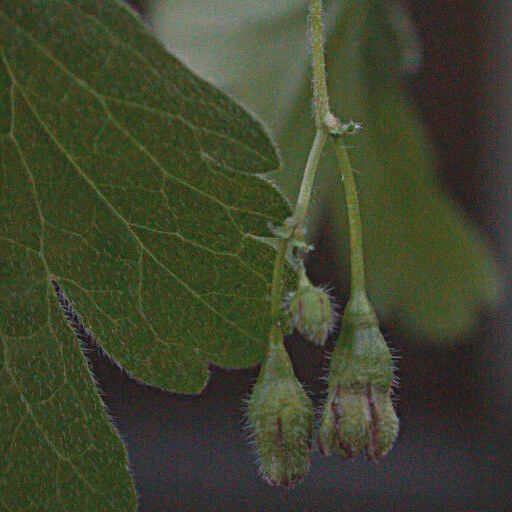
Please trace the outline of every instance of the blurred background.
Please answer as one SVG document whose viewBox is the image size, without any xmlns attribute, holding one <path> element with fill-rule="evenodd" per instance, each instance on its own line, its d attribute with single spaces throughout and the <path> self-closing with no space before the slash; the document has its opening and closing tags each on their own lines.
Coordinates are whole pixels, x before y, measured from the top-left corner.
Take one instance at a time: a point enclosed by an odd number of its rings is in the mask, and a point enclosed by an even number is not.
<svg viewBox="0 0 512 512">
<path fill-rule="evenodd" d="M 398 351 L 400 386 L 397 405 L 401 422 L 401 435 L 393 451 L 378 465 L 359 459 L 346 462 L 335 457 L 323 458 L 314 453 L 311 473 L 295 490 L 285 491 L 267 486 L 258 478 L 255 457 L 242 428 L 243 404 L 257 373 L 255 369 L 240 371 L 211 368 L 211 382 L 200 396 L 173 395 L 136 383 L 98 352 L 91 354 L 92 365 L 106 403 L 127 446 L 138 493 L 140 512 L 195 511 L 415 511 L 512 511 L 512 342 L 512 295 L 510 285 L 511 228 L 512 148 L 508 129 L 512 120 L 512 45 L 510 33 L 512 14 L 510 2 L 411 0 L 404 2 L 415 24 L 422 47 L 422 63 L 417 73 L 408 76 L 405 83 L 435 144 L 440 161 L 439 176 L 450 196 L 457 201 L 486 239 L 503 272 L 504 293 L 498 310 L 482 312 L 475 331 L 458 336 L 456 342 L 443 343 L 403 329 L 392 318 L 381 325 L 390 345 Z M 321 220 L 316 239 L 317 256 L 309 268 L 315 283 L 334 283 L 339 303 L 346 302 L 346 284 L 333 267 L 338 252 L 329 235 L 333 228 L 328 219 Z M 296 337 L 287 342 L 297 374 L 318 401 L 324 396 L 320 379 L 326 364 L 324 352 Z M 155 27 L 159 20 L 149 19 L 150 2 L 130 2 Z"/>
</svg>

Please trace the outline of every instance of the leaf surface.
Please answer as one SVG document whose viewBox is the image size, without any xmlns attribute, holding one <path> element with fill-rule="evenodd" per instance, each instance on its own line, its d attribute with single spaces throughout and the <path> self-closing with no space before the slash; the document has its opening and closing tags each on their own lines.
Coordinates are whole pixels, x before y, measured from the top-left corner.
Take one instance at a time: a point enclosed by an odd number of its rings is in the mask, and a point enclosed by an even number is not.
<svg viewBox="0 0 512 512">
<path fill-rule="evenodd" d="M 362 123 L 364 130 L 350 141 L 349 153 L 356 170 L 364 225 L 365 253 L 370 294 L 382 316 L 395 315 L 409 331 L 438 339 L 458 339 L 477 322 L 479 309 L 497 302 L 500 287 L 496 265 L 486 245 L 460 209 L 444 192 L 435 175 L 437 164 L 431 142 L 402 88 L 401 77 L 404 68 L 411 69 L 418 65 L 418 41 L 410 21 L 397 1 L 324 1 L 327 69 L 333 111 L 344 121 L 352 120 Z M 240 100 L 259 115 L 270 126 L 281 150 L 284 168 L 278 181 L 290 198 L 295 197 L 314 130 L 312 117 L 309 57 L 305 43 L 307 0 L 248 1 L 243 3 L 232 0 L 154 1 L 150 17 L 159 37 L 194 69 Z M 343 191 L 333 152 L 328 152 L 323 160 L 310 223 L 310 233 L 313 240 L 325 219 L 333 219 L 333 240 L 341 255 L 339 274 L 346 277 L 348 268 L 348 241 Z"/>
<path fill-rule="evenodd" d="M 129 10 L 114 0 L 1 0 L 0 9 L 0 245 L 1 428 L 0 507 L 7 510 L 124 511 L 135 509 L 134 491 L 126 468 L 126 457 L 102 407 L 81 352 L 67 329 L 49 281 L 56 279 L 104 350 L 137 379 L 178 392 L 198 393 L 208 381 L 208 362 L 232 368 L 257 364 L 264 350 L 269 325 L 268 298 L 274 250 L 264 237 L 270 236 L 268 222 L 281 223 L 289 213 L 285 200 L 263 175 L 279 167 L 277 155 L 260 125 L 239 106 L 193 74 L 163 49 Z"/>
</svg>

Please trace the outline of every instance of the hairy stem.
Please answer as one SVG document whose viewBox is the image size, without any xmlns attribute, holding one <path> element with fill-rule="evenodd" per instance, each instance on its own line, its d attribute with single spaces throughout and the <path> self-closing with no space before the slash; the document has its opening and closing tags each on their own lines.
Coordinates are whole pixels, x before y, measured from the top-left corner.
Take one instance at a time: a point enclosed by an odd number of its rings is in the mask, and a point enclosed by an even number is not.
<svg viewBox="0 0 512 512">
<path fill-rule="evenodd" d="M 313 91 L 316 125 L 319 130 L 324 129 L 324 124 L 330 113 L 327 84 L 326 79 L 324 51 L 323 36 L 322 9 L 322 0 L 310 0 L 309 30 L 309 34 L 311 42 L 312 57 Z"/>
<path fill-rule="evenodd" d="M 299 194 L 292 218 L 296 227 L 298 228 L 303 227 L 309 205 L 315 177 L 322 151 L 327 140 L 327 132 L 323 129 L 318 129 L 311 149 L 308 158 L 304 172 Z"/>
<path fill-rule="evenodd" d="M 317 131 L 306 165 L 297 202 L 293 213 L 288 222 L 291 229 L 288 238 L 283 238 L 279 240 L 275 258 L 271 289 L 271 318 L 273 327 L 280 327 L 280 323 L 282 316 L 281 306 L 283 298 L 283 277 L 287 250 L 290 239 L 298 232 L 304 232 L 304 225 L 309 205 L 316 172 L 323 148 L 327 140 L 328 135 L 326 130 L 317 130 Z M 271 343 L 273 343 L 273 337 L 271 337 Z"/>
<path fill-rule="evenodd" d="M 298 197 L 293 214 L 287 224 L 291 229 L 288 237 L 280 240 L 275 259 L 271 293 L 271 317 L 274 326 L 279 326 L 281 315 L 281 304 L 283 292 L 283 276 L 287 249 L 290 241 L 296 233 L 303 231 L 319 161 L 329 133 L 334 134 L 336 156 L 343 178 L 349 220 L 351 263 L 351 296 L 366 297 L 362 231 L 362 227 L 356 186 L 349 158 L 339 133 L 340 122 L 332 115 L 330 110 L 325 68 L 322 14 L 322 0 L 310 0 L 309 27 L 309 34 L 311 42 L 314 108 L 317 129 L 304 172 Z"/>
<path fill-rule="evenodd" d="M 281 318 L 281 307 L 283 295 L 283 277 L 288 241 L 285 239 L 280 239 L 278 242 L 277 252 L 275 257 L 271 293 L 271 319 L 274 326 L 279 325 Z"/>
<path fill-rule="evenodd" d="M 339 134 L 334 136 L 336 154 L 340 170 L 342 174 L 349 221 L 350 237 L 351 271 L 351 287 L 352 296 L 357 295 L 366 296 L 362 230 L 362 226 L 356 186 L 350 161 L 342 140 Z M 326 80 L 322 26 L 322 0 L 310 0 L 310 25 L 313 60 L 313 82 L 317 130 L 324 130 L 329 131 L 339 125 L 339 121 L 330 113 Z"/>
<path fill-rule="evenodd" d="M 271 288 L 271 319 L 274 326 L 279 326 L 281 315 L 281 304 L 283 297 L 283 276 L 287 250 L 290 239 L 298 232 L 304 232 L 304 226 L 309 206 L 316 173 L 322 152 L 328 137 L 328 130 L 325 125 L 324 120 L 329 116 L 329 107 L 325 71 L 322 26 L 322 5 L 321 0 L 312 0 L 310 4 L 309 33 L 312 45 L 313 93 L 314 98 L 315 118 L 317 129 L 314 141 L 310 151 L 304 172 L 299 193 L 294 211 L 288 222 L 291 231 L 288 237 L 279 241 L 274 263 L 273 277 Z"/>
<path fill-rule="evenodd" d="M 365 277 L 363 247 L 362 228 L 358 196 L 352 168 L 345 146 L 341 137 L 334 137 L 335 151 L 339 167 L 342 174 L 347 208 L 350 236 L 351 279 L 351 295 L 362 294 L 366 294 L 365 289 Z"/>
</svg>

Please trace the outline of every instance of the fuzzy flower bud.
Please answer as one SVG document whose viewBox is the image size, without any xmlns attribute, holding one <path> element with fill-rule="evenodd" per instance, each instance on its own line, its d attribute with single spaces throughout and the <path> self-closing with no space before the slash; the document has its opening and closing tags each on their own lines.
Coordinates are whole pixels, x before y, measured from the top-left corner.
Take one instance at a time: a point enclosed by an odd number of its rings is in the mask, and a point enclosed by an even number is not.
<svg viewBox="0 0 512 512">
<path fill-rule="evenodd" d="M 320 346 L 324 344 L 333 326 L 335 320 L 335 316 L 330 296 L 324 289 L 312 285 L 303 268 L 301 268 L 297 290 L 290 295 L 288 301 L 288 308 L 290 313 L 292 325 L 296 328 L 298 332 L 314 343 Z"/>
<path fill-rule="evenodd" d="M 355 300 L 351 300 L 343 317 L 341 333 L 331 359 L 328 381 L 328 397 L 323 411 L 318 439 L 320 451 L 326 456 L 336 452 L 343 457 L 350 458 L 365 450 L 369 459 L 378 460 L 390 450 L 398 434 L 399 423 L 391 399 L 391 389 L 393 381 L 393 362 L 389 349 L 379 329 L 377 319 L 366 297 L 360 297 Z"/>
<path fill-rule="evenodd" d="M 271 333 L 271 338 L 266 359 L 262 366 L 248 404 L 248 423 L 254 437 L 256 447 L 259 457 L 260 470 L 264 479 L 270 484 L 288 487 L 292 487 L 308 472 L 310 464 L 310 453 L 314 411 L 311 401 L 295 376 L 291 362 L 282 341 L 282 333 L 275 327 Z"/>
</svg>

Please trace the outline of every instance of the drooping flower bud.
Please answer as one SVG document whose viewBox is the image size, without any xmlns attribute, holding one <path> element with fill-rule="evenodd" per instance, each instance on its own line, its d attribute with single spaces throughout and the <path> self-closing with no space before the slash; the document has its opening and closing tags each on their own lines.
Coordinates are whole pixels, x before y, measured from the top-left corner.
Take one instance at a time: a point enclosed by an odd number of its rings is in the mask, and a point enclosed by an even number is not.
<svg viewBox="0 0 512 512">
<path fill-rule="evenodd" d="M 295 376 L 291 362 L 282 341 L 282 335 L 278 328 L 273 328 L 267 356 L 262 366 L 248 403 L 248 423 L 254 437 L 256 447 L 259 457 L 260 470 L 264 479 L 270 484 L 288 487 L 292 487 L 308 472 L 310 464 L 310 453 L 314 411 L 311 401 Z"/>
<path fill-rule="evenodd" d="M 350 301 L 343 316 L 341 333 L 331 359 L 328 381 L 328 397 L 323 411 L 318 439 L 320 451 L 326 455 L 337 453 L 346 458 L 350 458 L 365 450 L 368 457 L 373 460 L 378 460 L 390 450 L 398 434 L 399 423 L 391 400 L 391 390 L 393 379 L 393 365 L 391 353 L 379 329 L 376 316 L 366 297 L 357 297 Z"/>
<path fill-rule="evenodd" d="M 290 295 L 288 301 L 288 307 L 293 327 L 309 340 L 318 345 L 323 345 L 332 329 L 335 318 L 333 307 L 330 296 L 325 290 L 320 287 L 313 286 L 307 276 L 302 266 L 299 271 L 299 280 L 297 290 Z"/>
</svg>

